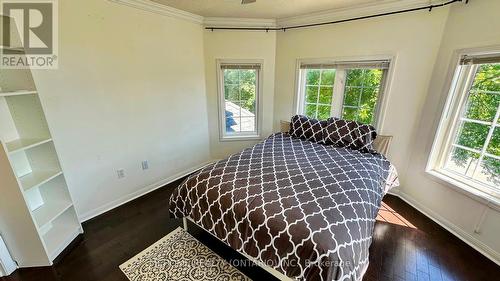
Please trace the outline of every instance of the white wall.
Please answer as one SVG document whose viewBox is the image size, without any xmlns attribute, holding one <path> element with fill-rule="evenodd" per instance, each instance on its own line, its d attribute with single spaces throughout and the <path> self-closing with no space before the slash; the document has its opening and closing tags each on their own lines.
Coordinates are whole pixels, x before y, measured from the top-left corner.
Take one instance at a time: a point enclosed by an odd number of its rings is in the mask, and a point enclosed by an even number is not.
<svg viewBox="0 0 500 281">
<path fill-rule="evenodd" d="M 493 209 L 488 207 L 477 198 L 473 198 L 428 175 L 424 171 L 450 84 L 447 78 L 452 64 L 452 55 L 456 50 L 496 45 L 500 45 L 500 18 L 497 13 L 500 9 L 500 1 L 475 0 L 466 5 L 453 5 L 444 32 L 441 46 L 427 94 L 425 104 L 421 113 L 420 123 L 413 135 L 415 141 L 411 146 L 411 156 L 406 180 L 401 192 L 404 197 L 410 200 L 421 209 L 430 215 L 438 218 L 441 223 L 452 231 L 458 234 L 500 263 L 500 208 Z M 479 225 L 480 233 L 474 233 L 475 225 Z M 486 212 L 483 223 L 481 225 L 481 215 Z"/>
<path fill-rule="evenodd" d="M 219 141 L 219 134 L 217 81 L 216 70 L 216 59 L 259 59 L 264 60 L 263 71 L 263 85 L 262 102 L 263 108 L 262 139 L 272 134 L 273 124 L 274 79 L 275 71 L 276 33 L 272 32 L 218 31 L 205 31 L 204 35 L 205 57 L 205 66 L 209 129 L 210 127 L 210 136 L 211 154 L 213 158 L 217 159 L 224 158 L 233 153 L 238 152 L 244 148 L 249 147 L 259 141 Z"/>
<path fill-rule="evenodd" d="M 79 216 L 85 219 L 114 206 L 154 186 L 194 168 L 210 159 L 204 77 L 203 40 L 203 28 L 197 24 L 100 0 L 59 0 L 59 69 L 34 71 L 34 76 L 54 139 Z M 117 178 L 116 169 L 125 169 L 126 176 L 123 180 Z M 142 171 L 141 160 L 149 160 L 150 170 Z"/>
<path fill-rule="evenodd" d="M 279 129 L 279 120 L 288 120 L 294 112 L 296 63 L 297 59 L 312 58 L 343 58 L 379 55 L 391 55 L 395 57 L 393 68 L 394 73 L 392 81 L 389 81 L 391 90 L 386 97 L 388 101 L 386 113 L 380 133 L 395 136 L 390 151 L 390 158 L 397 167 L 404 185 L 413 130 L 420 120 L 420 114 L 438 50 L 448 10 L 440 9 L 429 13 L 425 11 L 381 18 L 309 29 L 293 30 L 278 33 L 277 44 L 275 109 L 274 128 Z"/>
</svg>

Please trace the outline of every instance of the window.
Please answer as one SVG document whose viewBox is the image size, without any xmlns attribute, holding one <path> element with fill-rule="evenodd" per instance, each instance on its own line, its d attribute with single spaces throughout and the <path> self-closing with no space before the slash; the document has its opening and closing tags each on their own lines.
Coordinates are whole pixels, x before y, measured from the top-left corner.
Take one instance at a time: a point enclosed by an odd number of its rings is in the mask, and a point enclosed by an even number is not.
<svg viewBox="0 0 500 281">
<path fill-rule="evenodd" d="M 337 63 L 300 63 L 300 76 L 298 106 L 298 112 L 312 118 L 323 119 L 334 117 L 358 121 L 362 123 L 371 124 L 375 125 L 377 121 L 378 106 L 385 88 L 385 83 L 390 61 L 385 60 L 383 61 L 347 62 Z"/>
<path fill-rule="evenodd" d="M 441 145 L 435 146 L 433 153 L 440 153 L 433 169 L 498 198 L 500 194 L 500 61 L 500 55 L 477 55 L 475 56 L 462 56 L 453 82 L 449 105 L 440 126 L 442 132 L 438 132 L 438 139 L 441 135 Z"/>
<path fill-rule="evenodd" d="M 219 91 L 220 123 L 221 139 L 240 139 L 259 138 L 260 134 L 259 106 L 259 102 L 261 79 L 262 63 L 258 62 L 242 62 L 218 61 L 219 79 Z"/>
</svg>

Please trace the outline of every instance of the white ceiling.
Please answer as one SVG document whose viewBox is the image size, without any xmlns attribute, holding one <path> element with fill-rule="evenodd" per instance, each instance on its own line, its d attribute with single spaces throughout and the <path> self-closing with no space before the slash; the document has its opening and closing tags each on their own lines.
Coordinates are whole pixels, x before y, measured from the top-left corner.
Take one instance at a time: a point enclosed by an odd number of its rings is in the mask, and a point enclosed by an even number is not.
<svg viewBox="0 0 500 281">
<path fill-rule="evenodd" d="M 270 19 L 283 18 L 302 15 L 329 10 L 348 8 L 359 6 L 382 4 L 393 2 L 402 2 L 408 0 L 258 0 L 254 3 L 243 5 L 240 4 L 241 0 L 151 0 L 151 1 L 189 12 L 206 17 L 222 17 L 245 18 L 257 18 Z"/>
</svg>

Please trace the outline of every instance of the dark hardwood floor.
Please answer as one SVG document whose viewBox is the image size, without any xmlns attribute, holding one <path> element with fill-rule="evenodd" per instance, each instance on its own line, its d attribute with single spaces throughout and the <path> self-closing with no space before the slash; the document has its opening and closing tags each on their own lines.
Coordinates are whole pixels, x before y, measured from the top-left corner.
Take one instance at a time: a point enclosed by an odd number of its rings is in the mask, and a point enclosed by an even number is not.
<svg viewBox="0 0 500 281">
<path fill-rule="evenodd" d="M 461 280 L 475 281 L 500 280 L 500 267 L 486 258 L 432 221 L 396 197 L 388 195 L 384 199 L 384 204 L 376 224 L 373 243 L 370 249 L 370 266 L 363 281 L 381 280 L 386 281 L 415 280 L 436 281 Z M 74 248 L 63 257 L 52 267 L 25 269 L 18 270 L 8 277 L 0 278 L 0 281 L 27 281 L 36 280 L 53 281 L 127 281 L 118 266 L 182 224 L 180 220 L 169 219 L 167 206 L 170 194 L 178 181 L 84 223 L 85 235 L 76 244 Z M 227 260 L 243 258 L 211 236 L 190 225 L 190 232 L 202 242 Z M 239 268 L 253 280 L 274 280 L 274 278 L 256 266 Z"/>
</svg>

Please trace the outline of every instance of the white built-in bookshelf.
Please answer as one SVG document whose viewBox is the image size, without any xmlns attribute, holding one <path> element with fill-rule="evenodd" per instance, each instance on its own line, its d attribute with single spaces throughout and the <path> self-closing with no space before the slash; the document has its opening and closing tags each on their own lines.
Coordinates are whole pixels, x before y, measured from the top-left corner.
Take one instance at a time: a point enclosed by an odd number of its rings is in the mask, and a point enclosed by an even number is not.
<svg viewBox="0 0 500 281">
<path fill-rule="evenodd" d="M 0 234 L 4 239 L 14 259 L 20 267 L 25 267 L 51 265 L 55 259 L 83 230 L 77 216 L 62 168 L 60 164 L 56 148 L 47 123 L 41 101 L 29 69 L 0 69 L 0 139 L 1 143 L 0 152 Z M 22 52 L 22 48 L 1 46 L 2 49 L 9 48 Z"/>
</svg>

